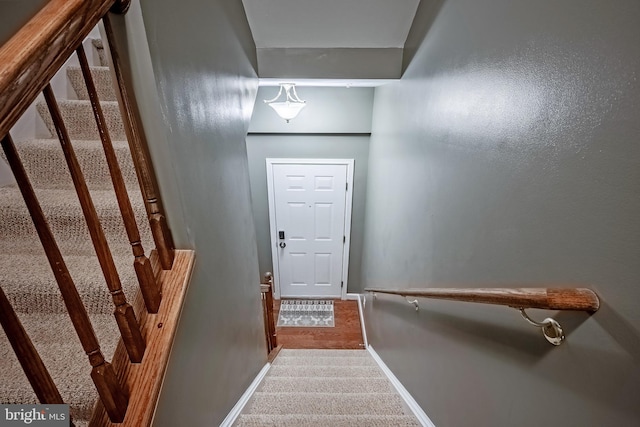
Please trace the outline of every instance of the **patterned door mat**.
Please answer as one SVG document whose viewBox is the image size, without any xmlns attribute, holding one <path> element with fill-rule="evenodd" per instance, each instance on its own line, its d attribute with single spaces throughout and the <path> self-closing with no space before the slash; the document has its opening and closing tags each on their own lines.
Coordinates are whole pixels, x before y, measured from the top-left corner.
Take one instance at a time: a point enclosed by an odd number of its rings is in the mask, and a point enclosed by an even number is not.
<svg viewBox="0 0 640 427">
<path fill-rule="evenodd" d="M 277 327 L 334 327 L 334 306 L 332 300 L 281 300 Z"/>
</svg>

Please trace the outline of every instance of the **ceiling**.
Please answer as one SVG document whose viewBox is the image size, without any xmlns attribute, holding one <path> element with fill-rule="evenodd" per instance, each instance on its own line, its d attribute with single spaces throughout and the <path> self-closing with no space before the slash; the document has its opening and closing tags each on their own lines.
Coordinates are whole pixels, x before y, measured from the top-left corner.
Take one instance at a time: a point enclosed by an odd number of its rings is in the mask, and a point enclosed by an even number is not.
<svg viewBox="0 0 640 427">
<path fill-rule="evenodd" d="M 402 68 L 402 52 L 420 0 L 242 0 L 257 49 L 258 73 L 261 78 L 282 79 L 338 79 L 363 80 L 396 79 L 400 77 Z"/>
</svg>

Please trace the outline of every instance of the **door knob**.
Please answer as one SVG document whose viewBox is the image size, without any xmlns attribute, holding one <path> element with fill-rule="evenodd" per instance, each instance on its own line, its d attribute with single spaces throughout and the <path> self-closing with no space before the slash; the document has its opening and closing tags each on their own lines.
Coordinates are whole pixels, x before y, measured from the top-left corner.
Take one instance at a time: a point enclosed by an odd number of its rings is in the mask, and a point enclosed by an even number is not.
<svg viewBox="0 0 640 427">
<path fill-rule="evenodd" d="M 280 242 L 279 245 L 279 247 L 284 249 L 286 247 L 286 243 L 284 242 Z"/>
</svg>

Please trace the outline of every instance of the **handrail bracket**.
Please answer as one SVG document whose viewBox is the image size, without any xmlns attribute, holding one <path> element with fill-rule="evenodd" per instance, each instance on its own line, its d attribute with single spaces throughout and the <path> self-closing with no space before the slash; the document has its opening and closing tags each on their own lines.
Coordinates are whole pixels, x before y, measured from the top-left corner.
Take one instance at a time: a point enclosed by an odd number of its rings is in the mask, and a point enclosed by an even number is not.
<svg viewBox="0 0 640 427">
<path fill-rule="evenodd" d="M 563 330 L 561 326 L 557 321 L 552 318 L 545 318 L 542 322 L 538 322 L 530 318 L 526 312 L 524 308 L 517 308 L 521 315 L 527 322 L 533 326 L 540 328 L 546 340 L 550 343 L 556 346 L 560 345 L 564 341 L 565 337 Z"/>
<path fill-rule="evenodd" d="M 406 301 L 409 303 L 414 305 L 415 306 L 415 310 L 418 311 L 420 310 L 418 298 L 411 300 L 408 298 L 406 298 Z"/>
</svg>

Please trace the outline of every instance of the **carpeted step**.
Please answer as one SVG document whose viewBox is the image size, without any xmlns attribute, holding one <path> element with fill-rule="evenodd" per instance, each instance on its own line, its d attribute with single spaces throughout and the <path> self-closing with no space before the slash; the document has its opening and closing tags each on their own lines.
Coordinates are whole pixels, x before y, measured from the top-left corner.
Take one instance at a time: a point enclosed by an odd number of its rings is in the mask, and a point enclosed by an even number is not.
<svg viewBox="0 0 640 427">
<path fill-rule="evenodd" d="M 395 389 L 386 378 L 357 377 L 343 378 L 311 377 L 266 377 L 261 385 L 259 391 L 267 393 L 281 393 L 286 392 L 307 393 L 394 393 Z"/>
<path fill-rule="evenodd" d="M 52 313 L 63 314 L 67 312 L 50 266 L 44 255 L 29 257 L 17 254 L 1 254 L 0 259 L 0 270 L 2 274 L 0 278 L 0 285 L 17 313 Z M 88 313 L 107 314 L 113 313 L 114 305 L 96 256 L 65 256 L 65 262 Z M 138 285 L 133 266 L 134 256 L 125 257 L 114 257 L 120 280 L 127 300 L 132 303 L 138 291 Z"/>
<path fill-rule="evenodd" d="M 384 377 L 382 371 L 376 366 L 279 366 L 275 365 L 270 368 L 269 376 L 274 377 L 323 377 L 336 378 L 345 377 L 349 378 L 358 377 L 368 377 L 372 378 L 377 377 Z"/>
<path fill-rule="evenodd" d="M 69 100 L 59 99 L 57 102 L 69 135 L 72 140 L 99 140 L 99 136 L 93 112 L 89 101 L 85 100 Z M 126 136 L 119 109 L 118 103 L 114 101 L 102 101 L 101 105 L 111 140 L 126 140 Z M 46 104 L 43 100 L 36 104 L 38 112 L 44 121 L 52 136 L 57 134 Z"/>
<path fill-rule="evenodd" d="M 37 188 L 56 189 L 74 188 L 59 141 L 54 139 L 20 141 L 15 143 L 21 159 L 33 186 Z M 91 140 L 73 142 L 74 151 L 81 167 L 88 187 L 92 189 L 110 190 L 113 188 L 110 174 L 106 163 L 104 151 L 101 141 Z M 127 141 L 113 141 L 113 146 L 125 183 L 129 189 L 130 197 L 141 197 L 136 175 Z"/>
<path fill-rule="evenodd" d="M 324 426 L 369 427 L 420 426 L 418 422 L 386 376 L 368 352 L 360 350 L 296 350 L 282 349 L 257 390 L 252 396 L 234 425 L 241 427 L 263 426 L 298 427 Z"/>
<path fill-rule="evenodd" d="M 358 357 L 349 357 L 345 356 L 341 357 L 327 357 L 321 356 L 305 357 L 280 355 L 274 362 L 272 366 L 281 366 L 285 365 L 288 366 L 377 366 L 375 362 L 372 358 Z"/>
<path fill-rule="evenodd" d="M 107 66 L 91 66 L 90 68 L 92 76 L 98 95 L 99 101 L 117 101 L 110 70 Z M 86 84 L 84 80 L 80 66 L 67 66 L 67 76 L 75 92 L 80 100 L 89 100 Z"/>
<path fill-rule="evenodd" d="M 80 420 L 88 420 L 98 395 L 90 376 L 91 367 L 67 314 L 19 314 L 20 319 L 57 386 L 64 401 L 69 404 L 72 418 Z M 0 370 L 3 378 L 0 382 L 0 403 L 37 403 L 37 399 L 3 331 L 0 334 Z M 110 361 L 119 337 L 117 325 L 112 315 L 91 315 L 91 321 L 105 358 Z"/>
<path fill-rule="evenodd" d="M 36 193 L 51 228 L 61 249 L 72 255 L 86 255 L 87 249 L 93 254 L 89 233 L 75 190 L 43 190 L 37 189 Z M 39 246 L 39 240 L 33 223 L 18 189 L 14 187 L 0 188 L 0 239 L 7 243 L 15 243 L 17 250 L 9 251 L 14 253 L 32 246 Z M 91 190 L 91 196 L 105 234 L 110 244 L 121 249 L 129 244 L 115 196 L 112 192 L 104 190 Z M 131 199 L 132 203 L 143 238 L 143 244 L 150 241 L 148 227 L 144 226 L 146 219 L 146 213 L 141 200 Z"/>
<path fill-rule="evenodd" d="M 329 427 L 418 427 L 421 425 L 414 417 L 406 415 L 246 415 L 242 414 L 234 425 L 236 427 Z"/>
<path fill-rule="evenodd" d="M 279 357 L 291 357 L 295 356 L 300 357 L 351 357 L 372 358 L 367 350 L 341 349 L 282 349 L 279 353 Z"/>
<path fill-rule="evenodd" d="M 284 415 L 405 415 L 403 403 L 400 397 L 394 393 L 360 393 L 352 394 L 318 393 L 303 394 L 286 392 L 282 393 L 274 393 L 256 392 L 247 406 L 246 414 Z"/>
</svg>

